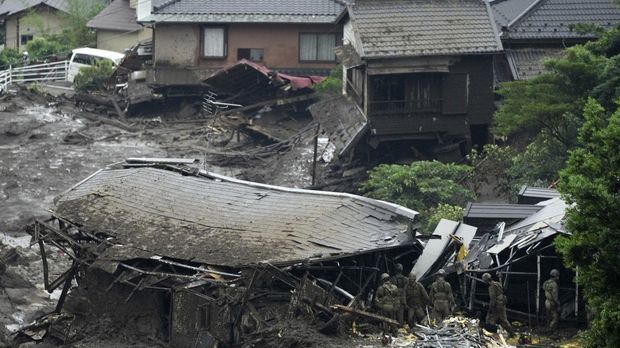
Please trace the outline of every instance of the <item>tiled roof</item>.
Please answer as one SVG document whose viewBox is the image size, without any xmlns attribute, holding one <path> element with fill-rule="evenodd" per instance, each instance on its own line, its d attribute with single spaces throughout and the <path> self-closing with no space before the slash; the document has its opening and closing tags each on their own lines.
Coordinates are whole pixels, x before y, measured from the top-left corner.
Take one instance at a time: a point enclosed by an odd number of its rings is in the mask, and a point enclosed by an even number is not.
<svg viewBox="0 0 620 348">
<path fill-rule="evenodd" d="M 506 26 L 517 17 L 523 13 L 529 6 L 533 4 L 537 0 L 494 0 L 490 2 L 490 3 L 498 29 L 500 31 L 502 27 Z"/>
<path fill-rule="evenodd" d="M 615 4 L 615 0 L 538 0 L 527 11 L 513 20 L 509 25 L 508 31 L 503 34 L 505 38 L 512 39 L 569 39 L 590 38 L 596 36 L 591 34 L 583 36 L 571 28 L 576 24 L 585 23 L 594 24 L 606 29 L 610 29 L 620 23 L 620 8 Z"/>
<path fill-rule="evenodd" d="M 344 10 L 346 2 L 339 0 L 256 0 L 251 1 L 243 0 L 170 0 L 160 2 L 154 5 L 152 15 L 140 20 L 146 22 L 267 22 L 278 23 L 282 22 L 323 23 L 332 23 Z"/>
<path fill-rule="evenodd" d="M 143 167 L 120 169 L 104 169 L 57 197 L 54 214 L 79 226 L 86 232 L 100 232 L 113 236 L 113 243 L 157 255 L 211 264 L 235 267 L 266 261 L 276 264 L 287 264 L 303 260 L 332 258 L 415 244 L 414 238 L 407 228 L 418 213 L 397 205 L 348 194 L 292 189 L 246 182 L 203 172 L 186 175 L 172 170 Z"/>
<path fill-rule="evenodd" d="M 514 79 L 517 80 L 526 80 L 532 78 L 545 72 L 544 61 L 549 58 L 559 58 L 564 50 L 561 48 L 520 48 L 518 49 L 506 49 L 505 51 L 507 60 Z"/>
<path fill-rule="evenodd" d="M 55 9 L 62 11 L 67 11 L 68 5 L 66 0 L 4 0 L 0 5 L 0 15 L 9 16 L 39 5 L 46 5 Z"/>
<path fill-rule="evenodd" d="M 380 1 L 370 0 L 357 0 L 350 8 L 350 17 L 353 22 L 353 29 L 359 35 L 363 52 L 358 53 L 365 58 L 467 54 L 491 53 L 501 51 L 502 47 L 497 35 L 488 4 L 481 0 L 384 0 Z"/>
<path fill-rule="evenodd" d="M 134 31 L 139 30 L 143 27 L 136 22 L 136 10 L 129 7 L 129 0 L 115 0 L 96 16 L 87 23 L 88 28 L 122 31 Z"/>
</svg>

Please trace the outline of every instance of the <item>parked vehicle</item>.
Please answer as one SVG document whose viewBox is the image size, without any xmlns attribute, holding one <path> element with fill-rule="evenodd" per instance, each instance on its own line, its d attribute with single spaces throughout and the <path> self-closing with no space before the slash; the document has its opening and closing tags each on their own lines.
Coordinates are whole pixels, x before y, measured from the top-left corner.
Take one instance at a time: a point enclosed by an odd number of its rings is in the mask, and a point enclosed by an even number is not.
<svg viewBox="0 0 620 348">
<path fill-rule="evenodd" d="M 106 59 L 111 60 L 115 67 L 119 65 L 125 56 L 124 54 L 112 51 L 90 48 L 77 48 L 72 51 L 68 69 L 67 78 L 68 82 L 73 82 L 75 77 L 81 68 L 94 65 L 97 60 Z"/>
</svg>

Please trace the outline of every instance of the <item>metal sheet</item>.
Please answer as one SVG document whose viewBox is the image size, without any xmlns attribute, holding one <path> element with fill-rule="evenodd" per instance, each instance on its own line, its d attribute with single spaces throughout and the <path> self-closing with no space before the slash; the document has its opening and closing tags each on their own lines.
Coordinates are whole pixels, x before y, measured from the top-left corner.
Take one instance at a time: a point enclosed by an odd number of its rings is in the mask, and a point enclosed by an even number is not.
<svg viewBox="0 0 620 348">
<path fill-rule="evenodd" d="M 492 254 L 497 254 L 504 250 L 510 246 L 517 236 L 516 234 L 512 234 L 510 235 L 505 235 L 503 239 L 498 243 L 491 248 L 486 251 L 487 253 Z"/>
<path fill-rule="evenodd" d="M 458 228 L 454 235 L 462 240 L 464 245 L 469 249 L 471 243 L 475 236 L 477 229 L 477 227 L 476 227 L 461 223 Z"/>
<path fill-rule="evenodd" d="M 416 262 L 411 272 L 416 275 L 417 279 L 422 279 L 444 251 L 450 240 L 450 235 L 453 234 L 459 225 L 459 222 L 443 219 L 438 224 L 432 235 L 440 237 L 435 239 L 430 239 L 425 246 L 422 253 Z"/>
</svg>

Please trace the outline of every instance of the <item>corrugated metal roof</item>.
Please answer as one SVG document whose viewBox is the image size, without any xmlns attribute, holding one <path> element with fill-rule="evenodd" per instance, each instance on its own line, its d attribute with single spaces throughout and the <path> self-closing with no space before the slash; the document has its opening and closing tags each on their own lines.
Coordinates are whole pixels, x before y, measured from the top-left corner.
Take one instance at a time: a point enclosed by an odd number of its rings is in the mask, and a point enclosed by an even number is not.
<svg viewBox="0 0 620 348">
<path fill-rule="evenodd" d="M 471 219 L 522 219 L 526 218 L 542 209 L 542 206 L 537 205 L 515 204 L 493 203 L 468 203 L 464 213 L 464 218 Z"/>
<path fill-rule="evenodd" d="M 581 23 L 588 23 L 597 25 L 607 30 L 616 26 L 620 21 L 620 10 L 614 0 L 538 0 L 529 9 L 514 19 L 509 25 L 508 31 L 503 34 L 503 38 L 512 39 L 573 39 L 594 38 L 595 34 L 582 35 L 573 30 L 572 26 Z"/>
<path fill-rule="evenodd" d="M 527 186 L 524 185 L 521 189 L 518 195 L 521 196 L 528 197 L 545 198 L 549 199 L 559 197 L 560 193 L 556 189 L 548 188 L 537 187 Z"/>
<path fill-rule="evenodd" d="M 136 10 L 129 7 L 129 0 L 114 0 L 114 1 L 88 22 L 87 27 L 96 29 L 100 29 L 118 31 L 136 31 L 142 29 L 142 26 L 137 23 L 136 18 Z"/>
<path fill-rule="evenodd" d="M 490 3 L 498 29 L 501 30 L 502 27 L 506 26 L 513 20 L 525 11 L 529 6 L 533 4 L 536 0 L 493 0 L 495 1 L 490 1 Z"/>
<path fill-rule="evenodd" d="M 104 169 L 59 196 L 56 201 L 55 214 L 80 226 L 84 231 L 103 232 L 114 236 L 113 242 L 158 255 L 217 265 L 238 266 L 267 261 L 277 264 L 291 263 L 298 260 L 331 258 L 414 244 L 414 238 L 407 230 L 411 219 L 415 219 L 417 213 L 397 205 L 348 194 L 303 190 L 256 184 L 210 174 L 186 175 L 170 170 L 144 167 L 123 169 Z"/>
<path fill-rule="evenodd" d="M 363 51 L 359 55 L 367 58 L 467 54 L 478 54 L 498 52 L 502 50 L 488 4 L 481 0 L 446 0 L 442 1 L 424 0 L 386 0 L 382 1 L 366 0 L 358 0 L 351 6 L 349 11 L 354 30 L 359 35 Z"/>
<path fill-rule="evenodd" d="M 335 0 L 256 0 L 252 1 L 240 0 L 170 0 L 154 6 L 151 16 L 140 20 L 147 22 L 243 22 L 298 23 L 332 23 L 345 9 L 344 1 Z"/>
<path fill-rule="evenodd" d="M 545 72 L 544 63 L 546 59 L 553 58 L 558 58 L 562 56 L 564 49 L 559 47 L 548 47 L 546 48 L 530 48 L 508 49 L 505 50 L 507 60 L 514 79 L 517 80 L 526 80 L 537 76 Z"/>
</svg>

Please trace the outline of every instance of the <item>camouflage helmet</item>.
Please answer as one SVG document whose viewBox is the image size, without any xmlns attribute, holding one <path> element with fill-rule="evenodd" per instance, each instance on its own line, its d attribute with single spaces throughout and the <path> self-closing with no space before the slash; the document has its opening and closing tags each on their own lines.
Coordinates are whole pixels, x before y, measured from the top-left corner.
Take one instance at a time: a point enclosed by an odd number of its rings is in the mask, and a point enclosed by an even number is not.
<svg viewBox="0 0 620 348">
<path fill-rule="evenodd" d="M 445 277 L 445 275 L 446 273 L 444 269 L 440 269 L 436 274 L 438 276 L 440 276 Z"/>
<path fill-rule="evenodd" d="M 492 278 L 491 274 L 487 273 L 484 273 L 482 276 L 482 280 L 486 282 L 490 281 Z"/>
<path fill-rule="evenodd" d="M 380 277 L 381 280 L 385 280 L 390 278 L 389 274 L 387 273 L 382 273 Z"/>
<path fill-rule="evenodd" d="M 550 272 L 550 276 L 553 277 L 559 277 L 560 274 L 558 270 L 556 269 L 552 269 Z"/>
<path fill-rule="evenodd" d="M 394 269 L 395 267 L 395 271 L 400 272 L 404 271 L 403 270 L 403 265 L 401 263 L 397 263 L 396 265 L 395 263 Z"/>
</svg>

